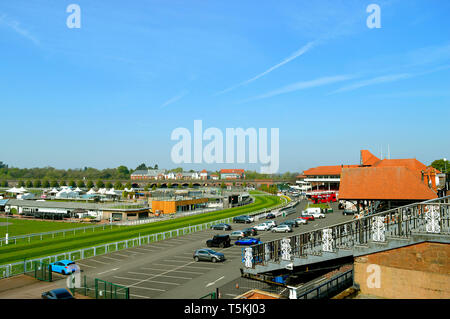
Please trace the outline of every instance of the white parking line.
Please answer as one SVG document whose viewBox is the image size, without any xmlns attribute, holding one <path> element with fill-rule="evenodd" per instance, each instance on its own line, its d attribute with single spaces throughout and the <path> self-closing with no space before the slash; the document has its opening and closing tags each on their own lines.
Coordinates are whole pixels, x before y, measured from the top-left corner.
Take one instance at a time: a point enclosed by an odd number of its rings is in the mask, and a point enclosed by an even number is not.
<svg viewBox="0 0 450 319">
<path fill-rule="evenodd" d="M 125 261 L 123 259 L 119 259 L 113 258 L 109 256 L 98 256 L 100 257 L 116 261 Z"/>
<path fill-rule="evenodd" d="M 131 257 L 133 255 L 126 255 L 115 252 L 111 253 L 113 254 L 127 258 Z"/>
<path fill-rule="evenodd" d="M 160 274 L 162 275 L 154 275 L 157 276 L 172 278 L 181 279 L 185 279 L 189 280 L 194 278 L 185 277 L 175 276 L 166 275 Z M 143 275 L 147 276 L 152 275 L 147 273 L 133 272 L 127 272 L 131 274 Z"/>
<path fill-rule="evenodd" d="M 178 267 L 175 269 L 180 269 L 186 267 L 200 269 L 207 270 L 211 270 L 215 268 L 202 267 L 192 266 L 187 265 L 189 264 L 185 265 L 178 265 L 162 264 L 156 263 L 151 265 L 159 265 L 168 267 L 172 266 L 174 267 Z"/>
<path fill-rule="evenodd" d="M 114 271 L 120 269 L 118 268 L 113 268 L 115 269 L 112 269 L 99 273 L 96 274 L 99 275 L 109 272 Z"/>
<path fill-rule="evenodd" d="M 205 273 L 201 272 L 198 272 L 182 270 L 171 270 L 168 272 L 176 272 L 192 274 L 196 274 L 201 275 Z M 145 270 L 160 271 L 165 271 L 162 269 L 153 268 L 145 267 L 140 268 Z"/>
<path fill-rule="evenodd" d="M 146 296 L 142 296 L 134 294 L 130 294 L 130 296 L 140 298 L 151 299 L 151 297 Z"/>
<path fill-rule="evenodd" d="M 93 259 L 87 259 L 90 261 L 96 262 L 102 264 L 107 265 L 111 264 L 109 263 L 100 261 Z"/>
<path fill-rule="evenodd" d="M 132 280 L 144 282 L 150 282 L 163 284 L 172 285 L 181 285 L 178 283 L 167 282 L 163 282 L 152 280 L 149 279 L 154 277 L 151 277 L 147 279 L 144 280 L 140 279 L 117 276 L 114 276 L 114 278 L 122 279 L 127 280 Z M 137 282 L 136 284 L 138 284 Z M 133 285 L 135 285 L 134 283 Z"/>
<path fill-rule="evenodd" d="M 143 250 L 149 252 L 154 252 L 159 250 L 157 249 L 149 249 L 141 247 L 135 247 L 132 249 L 136 249 Z"/>
<path fill-rule="evenodd" d="M 97 268 L 97 267 L 89 265 L 84 264 L 77 261 L 76 263 L 82 266 L 92 268 Z"/>
</svg>

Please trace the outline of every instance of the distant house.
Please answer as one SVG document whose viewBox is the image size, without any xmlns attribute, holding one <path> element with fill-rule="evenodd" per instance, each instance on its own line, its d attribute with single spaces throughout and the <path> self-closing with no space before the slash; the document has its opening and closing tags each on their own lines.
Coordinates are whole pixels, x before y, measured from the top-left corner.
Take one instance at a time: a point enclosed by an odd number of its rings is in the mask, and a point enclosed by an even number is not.
<svg viewBox="0 0 450 319">
<path fill-rule="evenodd" d="M 208 172 L 204 169 L 200 172 L 199 176 L 200 174 L 200 179 L 203 180 L 207 180 L 208 178 Z"/>
<path fill-rule="evenodd" d="M 245 171 L 242 169 L 221 169 L 220 172 L 220 178 L 223 179 L 241 179 L 245 178 Z"/>
<path fill-rule="evenodd" d="M 166 170 L 162 169 L 149 169 L 145 170 L 138 170 L 132 173 L 131 176 L 131 180 L 159 180 L 164 179 L 165 174 Z"/>
<path fill-rule="evenodd" d="M 215 174 L 211 174 L 210 176 L 212 180 L 218 180 L 219 179 L 219 175 Z"/>
</svg>

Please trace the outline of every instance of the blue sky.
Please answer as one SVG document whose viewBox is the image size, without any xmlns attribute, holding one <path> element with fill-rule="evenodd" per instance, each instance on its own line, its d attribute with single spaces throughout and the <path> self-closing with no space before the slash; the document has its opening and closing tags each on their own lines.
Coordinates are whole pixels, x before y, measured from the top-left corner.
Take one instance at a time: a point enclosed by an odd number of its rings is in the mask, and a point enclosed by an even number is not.
<svg viewBox="0 0 450 319">
<path fill-rule="evenodd" d="M 170 150 L 176 142 L 170 140 L 171 131 L 180 126 L 193 131 L 193 120 L 203 120 L 203 128 L 216 127 L 225 132 L 225 128 L 280 128 L 280 171 L 300 171 L 317 165 L 354 164 L 359 163 L 359 150 L 368 149 L 379 156 L 382 148 L 385 156 L 389 145 L 391 158 L 416 158 L 428 165 L 432 160 L 449 156 L 448 122 L 450 118 L 450 2 L 444 0 L 398 1 L 194 1 L 30 1 L 17 0 L 0 3 L 0 112 L 3 135 L 0 160 L 12 166 L 74 168 L 87 166 L 102 168 L 124 165 L 134 168 L 142 162 L 167 168 L 181 166 L 171 161 Z M 67 5 L 77 3 L 81 9 L 81 29 L 69 29 L 66 25 Z M 366 7 L 373 2 L 381 7 L 381 29 L 368 29 Z M 258 169 L 260 164 L 188 164 L 182 166 L 187 169 L 247 168 Z"/>
</svg>

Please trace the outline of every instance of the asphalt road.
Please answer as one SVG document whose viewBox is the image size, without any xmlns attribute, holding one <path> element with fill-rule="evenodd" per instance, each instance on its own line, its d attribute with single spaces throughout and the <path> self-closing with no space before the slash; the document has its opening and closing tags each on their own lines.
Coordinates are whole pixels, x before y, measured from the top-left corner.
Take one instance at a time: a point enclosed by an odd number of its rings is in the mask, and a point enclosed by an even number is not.
<svg viewBox="0 0 450 319">
<path fill-rule="evenodd" d="M 240 277 L 240 269 L 242 265 L 242 250 L 244 246 L 233 246 L 221 249 L 217 248 L 213 249 L 224 253 L 226 258 L 224 262 L 215 263 L 202 261 L 196 263 L 193 259 L 193 252 L 197 249 L 206 247 L 206 240 L 211 238 L 215 234 L 231 233 L 227 231 L 207 230 L 161 241 L 138 247 L 126 249 L 76 262 L 87 276 L 104 280 L 130 287 L 130 295 L 132 299 L 150 298 L 155 299 L 161 298 L 168 299 L 197 299 L 217 289 L 223 289 L 222 298 L 232 298 L 249 290 L 252 287 L 241 286 L 235 289 L 235 282 L 237 283 Z M 337 205 L 333 203 L 334 213 L 328 213 L 324 219 L 317 219 L 306 224 L 294 228 L 294 232 L 286 234 L 267 232 L 258 232 L 257 236 L 264 242 L 281 238 L 350 220 L 353 216 L 343 216 L 341 212 L 337 210 Z M 279 217 L 275 219 L 278 224 L 284 220 L 298 217 L 305 206 L 307 201 L 302 201 L 297 207 L 295 213 L 285 217 Z M 262 222 L 258 221 L 251 224 L 232 224 L 233 230 L 243 229 Z M 65 286 L 65 281 L 60 281 L 61 286 Z"/>
</svg>

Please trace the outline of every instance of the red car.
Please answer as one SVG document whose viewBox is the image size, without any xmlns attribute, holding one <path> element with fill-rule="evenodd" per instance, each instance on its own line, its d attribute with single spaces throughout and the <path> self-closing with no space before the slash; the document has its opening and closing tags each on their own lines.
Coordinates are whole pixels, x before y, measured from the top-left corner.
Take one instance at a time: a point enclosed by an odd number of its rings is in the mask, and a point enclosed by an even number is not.
<svg viewBox="0 0 450 319">
<path fill-rule="evenodd" d="M 314 216 L 300 216 L 296 218 L 306 219 L 304 220 L 309 220 L 313 221 L 314 220 Z"/>
</svg>

